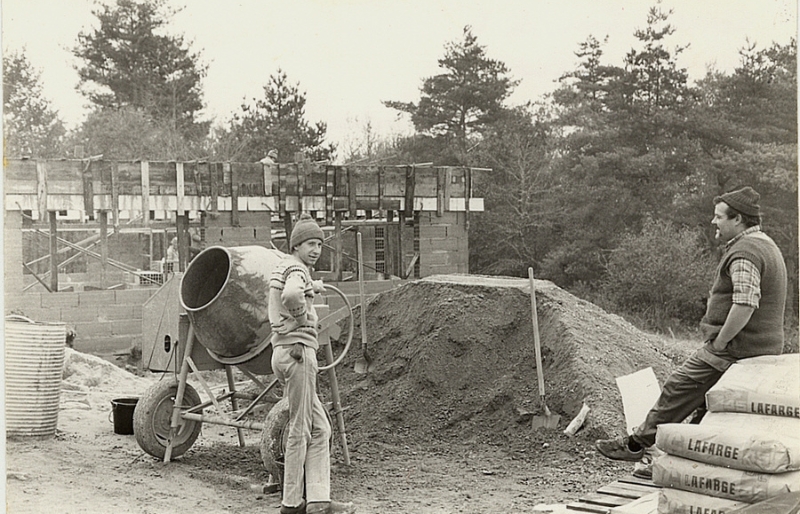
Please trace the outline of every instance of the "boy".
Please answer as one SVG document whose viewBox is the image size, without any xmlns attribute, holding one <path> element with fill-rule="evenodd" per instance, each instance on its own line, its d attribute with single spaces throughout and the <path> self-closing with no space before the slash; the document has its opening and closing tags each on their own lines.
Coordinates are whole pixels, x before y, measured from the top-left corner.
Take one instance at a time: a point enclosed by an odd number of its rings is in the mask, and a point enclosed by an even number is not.
<svg viewBox="0 0 800 514">
<path fill-rule="evenodd" d="M 272 272 L 269 290 L 269 318 L 272 330 L 273 353 L 271 362 L 273 371 L 283 387 L 284 394 L 289 400 L 288 436 L 285 451 L 285 463 L 281 514 L 327 514 L 356 512 L 352 504 L 330 501 L 330 463 L 329 440 L 331 436 L 331 427 L 316 390 L 318 367 L 316 352 L 318 348 L 317 333 L 318 318 L 313 303 L 315 294 L 325 291 L 322 282 L 311 280 L 310 270 L 320 257 L 324 238 L 322 230 L 308 214 L 302 214 L 292 231 L 289 243 L 291 254 L 282 260 Z"/>
</svg>

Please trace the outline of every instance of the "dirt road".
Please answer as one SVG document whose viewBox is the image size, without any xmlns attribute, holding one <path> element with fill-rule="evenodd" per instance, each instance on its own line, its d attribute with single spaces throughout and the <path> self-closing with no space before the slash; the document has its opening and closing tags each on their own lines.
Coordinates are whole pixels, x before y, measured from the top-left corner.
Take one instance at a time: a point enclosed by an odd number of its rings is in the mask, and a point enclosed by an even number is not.
<svg viewBox="0 0 800 514">
<path fill-rule="evenodd" d="M 141 451 L 133 435 L 115 435 L 110 417 L 112 400 L 123 392 L 93 389 L 87 394 L 65 393 L 69 401 L 62 402 L 56 438 L 38 441 L 20 439 L 7 441 L 7 506 L 10 513 L 113 513 L 170 514 L 181 512 L 235 513 L 278 512 L 280 496 L 260 494 L 251 488 L 269 480 L 260 459 L 257 432 L 245 431 L 247 446 L 239 449 L 234 428 L 205 424 L 199 439 L 182 458 L 165 465 Z M 598 457 L 587 440 L 580 437 L 570 439 L 559 432 L 533 432 L 526 426 L 520 426 L 518 440 L 503 445 L 453 440 L 431 447 L 399 434 L 393 442 L 369 441 L 363 434 L 349 433 L 350 467 L 341 464 L 341 452 L 335 448 L 332 475 L 334 496 L 354 500 L 362 513 L 513 513 L 533 512 L 536 505 L 571 500 L 631 470 Z M 143 390 L 152 380 L 142 378 L 135 387 L 125 387 L 125 394 L 136 393 L 139 386 Z"/>
</svg>

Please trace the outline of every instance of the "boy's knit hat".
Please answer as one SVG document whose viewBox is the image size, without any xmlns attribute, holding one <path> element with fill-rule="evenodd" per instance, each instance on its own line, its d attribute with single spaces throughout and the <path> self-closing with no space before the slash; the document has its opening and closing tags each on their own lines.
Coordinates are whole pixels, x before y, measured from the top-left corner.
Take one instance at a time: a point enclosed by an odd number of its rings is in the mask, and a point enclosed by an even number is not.
<svg viewBox="0 0 800 514">
<path fill-rule="evenodd" d="M 291 235 L 289 248 L 292 249 L 310 239 L 318 239 L 323 242 L 324 238 L 323 231 L 316 222 L 309 214 L 303 212 L 293 229 Z"/>
<path fill-rule="evenodd" d="M 760 196 L 753 188 L 746 186 L 746 187 L 720 195 L 714 198 L 714 203 L 724 202 L 734 209 L 748 216 L 760 216 L 760 208 L 759 204 Z"/>
</svg>

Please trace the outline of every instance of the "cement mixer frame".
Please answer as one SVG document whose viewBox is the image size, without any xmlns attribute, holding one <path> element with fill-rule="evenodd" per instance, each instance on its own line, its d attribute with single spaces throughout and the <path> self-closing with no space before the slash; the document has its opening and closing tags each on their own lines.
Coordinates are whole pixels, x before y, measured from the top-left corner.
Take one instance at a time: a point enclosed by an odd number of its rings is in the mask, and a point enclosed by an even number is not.
<svg viewBox="0 0 800 514">
<path fill-rule="evenodd" d="M 246 446 L 242 429 L 262 430 L 261 447 L 262 460 L 274 479 L 281 480 L 284 425 L 288 420 L 288 406 L 271 393 L 279 383 L 275 377 L 267 385 L 257 376 L 271 374 L 271 354 L 269 322 L 266 318 L 266 289 L 271 269 L 286 255 L 277 250 L 260 247 L 229 248 L 212 246 L 197 255 L 180 279 L 180 302 L 184 312 L 179 315 L 178 340 L 164 339 L 164 349 L 180 367 L 175 380 L 162 380 L 150 387 L 140 399 L 134 412 L 134 433 L 140 447 L 147 453 L 166 462 L 185 453 L 198 437 L 203 423 L 236 427 L 239 446 Z M 318 340 L 327 364 L 318 370 L 327 372 L 331 393 L 330 416 L 335 419 L 345 464 L 350 464 L 346 433 L 335 368 L 344 358 L 352 343 L 354 322 L 350 302 L 338 288 L 326 284 L 325 288 L 339 295 L 346 305 L 331 314 L 327 305 L 315 305 L 320 318 Z M 225 369 L 228 390 L 216 395 L 199 371 Z M 334 357 L 330 339 L 342 336 L 338 323 L 350 317 L 344 347 L 338 357 Z M 256 394 L 238 390 L 233 375 L 234 366 L 261 390 Z M 280 408 L 272 407 L 263 422 L 246 418 L 257 406 L 275 402 Z M 220 355 L 229 350 L 227 337 L 248 343 L 239 348 L 238 355 Z M 188 378 L 192 372 L 209 399 L 203 402 Z M 229 298 L 242 302 L 245 289 L 249 291 L 244 311 Z M 224 416 L 222 404 L 230 400 L 231 414 Z M 244 409 L 240 409 L 239 400 L 250 401 Z M 213 405 L 217 415 L 203 412 Z"/>
</svg>

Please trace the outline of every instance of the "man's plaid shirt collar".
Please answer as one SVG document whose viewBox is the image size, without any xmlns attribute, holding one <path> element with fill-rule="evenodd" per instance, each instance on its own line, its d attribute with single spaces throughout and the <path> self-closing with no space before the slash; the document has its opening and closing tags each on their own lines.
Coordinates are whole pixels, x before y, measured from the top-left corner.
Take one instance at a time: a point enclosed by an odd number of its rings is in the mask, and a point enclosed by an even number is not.
<svg viewBox="0 0 800 514">
<path fill-rule="evenodd" d="M 736 242 L 746 235 L 761 231 L 760 225 L 756 225 L 746 229 L 742 232 L 738 234 L 726 243 L 725 248 L 727 250 Z"/>
</svg>

